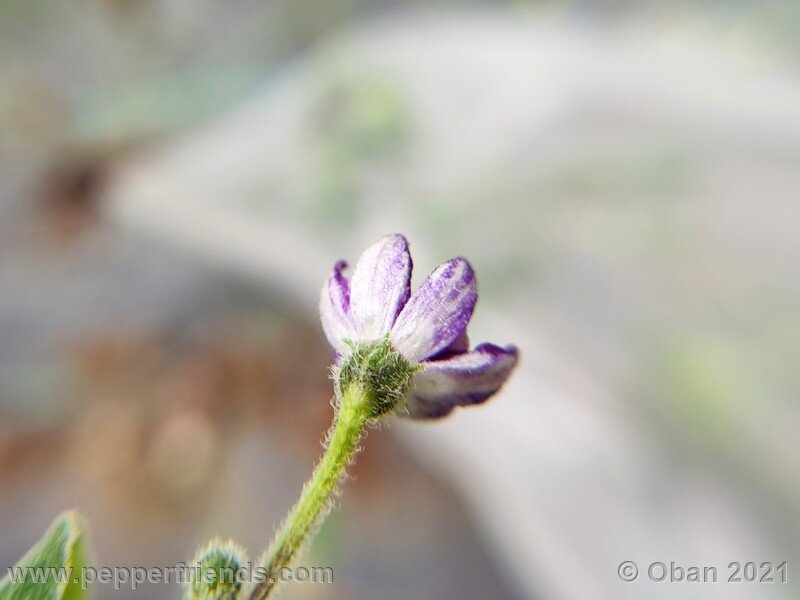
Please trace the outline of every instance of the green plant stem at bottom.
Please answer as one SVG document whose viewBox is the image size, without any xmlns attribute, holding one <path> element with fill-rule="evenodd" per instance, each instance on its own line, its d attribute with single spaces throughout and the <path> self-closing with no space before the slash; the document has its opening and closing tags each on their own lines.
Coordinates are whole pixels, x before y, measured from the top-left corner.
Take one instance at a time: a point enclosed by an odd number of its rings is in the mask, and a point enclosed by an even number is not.
<svg viewBox="0 0 800 600">
<path fill-rule="evenodd" d="M 279 533 L 269 548 L 264 563 L 268 577 L 264 582 L 258 584 L 250 596 L 250 600 L 267 600 L 279 585 L 277 575 L 282 568 L 290 567 L 314 535 L 329 512 L 348 465 L 357 451 L 359 443 L 373 412 L 374 401 L 371 392 L 358 383 L 352 383 L 344 389 L 333 424 L 328 434 L 326 451 L 303 490 L 300 498 L 287 517 Z"/>
</svg>

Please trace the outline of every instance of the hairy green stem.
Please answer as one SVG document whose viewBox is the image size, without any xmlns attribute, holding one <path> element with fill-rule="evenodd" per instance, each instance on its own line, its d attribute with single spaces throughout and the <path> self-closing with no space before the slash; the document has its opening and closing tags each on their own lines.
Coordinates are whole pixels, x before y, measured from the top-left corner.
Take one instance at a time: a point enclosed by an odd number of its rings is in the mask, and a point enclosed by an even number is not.
<svg viewBox="0 0 800 600">
<path fill-rule="evenodd" d="M 357 450 L 361 438 L 374 410 L 374 394 L 360 383 L 350 383 L 342 392 L 334 422 L 328 434 L 326 451 L 303 490 L 301 497 L 292 509 L 267 553 L 264 563 L 268 576 L 263 582 L 259 583 L 250 595 L 250 600 L 267 600 L 279 584 L 277 575 L 282 568 L 290 567 L 316 532 L 329 511 L 347 467 Z"/>
</svg>

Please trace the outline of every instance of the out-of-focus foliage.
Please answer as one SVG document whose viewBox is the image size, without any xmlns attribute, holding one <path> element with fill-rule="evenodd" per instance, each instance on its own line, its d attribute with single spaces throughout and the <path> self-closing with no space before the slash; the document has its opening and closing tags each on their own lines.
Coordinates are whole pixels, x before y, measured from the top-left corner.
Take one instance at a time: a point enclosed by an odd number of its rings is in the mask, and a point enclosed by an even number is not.
<svg viewBox="0 0 800 600">
<path fill-rule="evenodd" d="M 56 520 L 41 540 L 15 566 L 15 581 L 9 575 L 0 582 L 0 599 L 5 600 L 81 600 L 87 596 L 84 568 L 86 564 L 85 555 L 85 540 L 79 518 L 73 513 L 65 513 Z"/>
</svg>

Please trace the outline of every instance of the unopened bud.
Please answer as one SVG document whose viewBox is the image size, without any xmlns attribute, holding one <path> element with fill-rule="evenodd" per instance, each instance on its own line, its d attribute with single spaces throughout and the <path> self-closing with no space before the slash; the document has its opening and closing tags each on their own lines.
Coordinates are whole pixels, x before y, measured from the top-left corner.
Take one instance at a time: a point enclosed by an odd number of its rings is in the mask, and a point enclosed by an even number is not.
<svg viewBox="0 0 800 600">
<path fill-rule="evenodd" d="M 190 579 L 187 585 L 185 600 L 236 600 L 240 598 L 244 582 L 243 578 L 244 568 L 247 560 L 245 551 L 237 544 L 231 540 L 224 542 L 216 537 L 199 549 L 191 565 Z"/>
</svg>

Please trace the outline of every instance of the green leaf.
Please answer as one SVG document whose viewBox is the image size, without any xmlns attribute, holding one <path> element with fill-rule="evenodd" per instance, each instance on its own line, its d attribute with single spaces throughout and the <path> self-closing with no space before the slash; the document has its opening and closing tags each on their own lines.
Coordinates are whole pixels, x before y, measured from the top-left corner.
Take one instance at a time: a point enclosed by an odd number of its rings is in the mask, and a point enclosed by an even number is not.
<svg viewBox="0 0 800 600">
<path fill-rule="evenodd" d="M 42 539 L 26 554 L 0 583 L 0 600 L 83 600 L 88 597 L 84 577 L 83 569 L 85 565 L 85 541 L 80 519 L 76 513 L 69 511 L 59 516 Z"/>
</svg>

